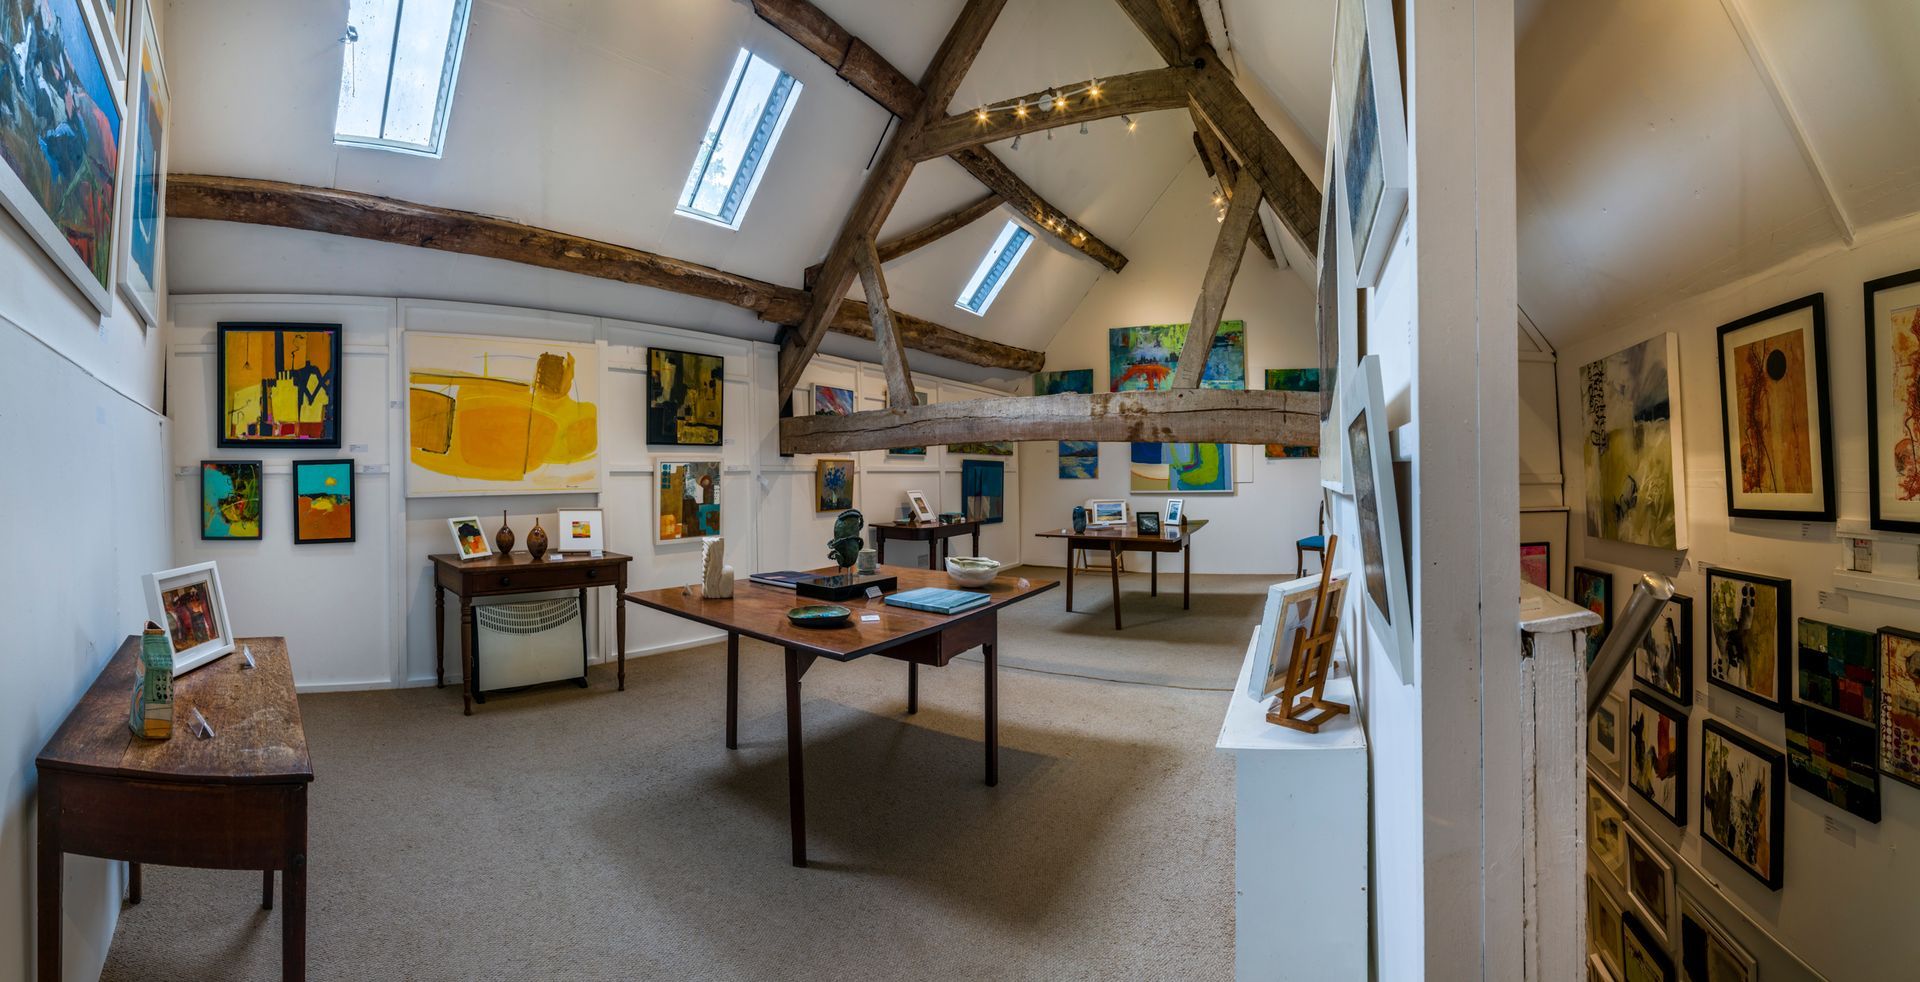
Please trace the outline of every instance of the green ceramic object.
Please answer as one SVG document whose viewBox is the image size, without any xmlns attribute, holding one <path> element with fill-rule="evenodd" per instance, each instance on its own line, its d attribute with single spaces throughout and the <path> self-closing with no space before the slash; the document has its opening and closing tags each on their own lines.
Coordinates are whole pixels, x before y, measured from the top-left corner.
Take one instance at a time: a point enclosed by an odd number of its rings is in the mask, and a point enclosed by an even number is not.
<svg viewBox="0 0 1920 982">
<path fill-rule="evenodd" d="M 842 512 L 837 518 L 833 530 L 833 538 L 830 542 L 828 556 L 843 570 L 854 565 L 864 544 L 861 534 L 865 522 L 860 511 L 850 509 Z"/>
<path fill-rule="evenodd" d="M 824 628 L 842 626 L 850 620 L 851 610 L 844 606 L 828 604 L 816 604 L 792 608 L 787 612 L 787 616 L 792 624 L 801 627 Z"/>
</svg>

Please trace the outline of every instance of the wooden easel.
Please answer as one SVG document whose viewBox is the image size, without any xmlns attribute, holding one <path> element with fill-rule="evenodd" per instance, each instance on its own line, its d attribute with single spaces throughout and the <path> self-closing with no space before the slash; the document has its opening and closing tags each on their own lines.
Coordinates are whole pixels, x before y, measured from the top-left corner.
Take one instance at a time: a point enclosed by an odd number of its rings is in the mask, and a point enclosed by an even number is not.
<svg viewBox="0 0 1920 982">
<path fill-rule="evenodd" d="M 1333 717 L 1350 712 L 1351 707 L 1324 699 L 1324 690 L 1332 664 L 1332 654 L 1339 622 L 1337 612 L 1330 611 L 1327 601 L 1338 536 L 1329 535 L 1326 541 L 1319 586 L 1314 600 L 1313 631 L 1296 640 L 1282 689 L 1266 717 L 1268 722 L 1315 734 Z"/>
</svg>

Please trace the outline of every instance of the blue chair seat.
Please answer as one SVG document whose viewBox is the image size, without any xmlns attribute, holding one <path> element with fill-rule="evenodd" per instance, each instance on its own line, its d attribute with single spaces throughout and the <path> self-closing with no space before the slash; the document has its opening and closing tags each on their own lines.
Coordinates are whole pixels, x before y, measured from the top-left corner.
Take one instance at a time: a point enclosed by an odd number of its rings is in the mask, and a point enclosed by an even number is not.
<svg viewBox="0 0 1920 982">
<path fill-rule="evenodd" d="M 1302 549 L 1324 549 L 1326 541 L 1324 535 L 1315 535 L 1297 540 L 1297 546 Z"/>
</svg>

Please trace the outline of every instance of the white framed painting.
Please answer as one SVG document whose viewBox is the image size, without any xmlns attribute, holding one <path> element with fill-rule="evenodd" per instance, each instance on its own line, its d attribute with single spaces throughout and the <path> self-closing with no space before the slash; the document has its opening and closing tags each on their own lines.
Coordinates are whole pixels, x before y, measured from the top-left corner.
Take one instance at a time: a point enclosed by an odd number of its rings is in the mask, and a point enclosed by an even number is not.
<svg viewBox="0 0 1920 982">
<path fill-rule="evenodd" d="M 1621 694 L 1615 690 L 1603 699 L 1588 721 L 1588 754 L 1595 768 L 1617 783 L 1622 777 L 1621 761 L 1626 727 L 1625 704 Z"/>
<path fill-rule="evenodd" d="M 1345 203 L 1345 229 L 1351 242 L 1358 288 L 1374 287 L 1406 209 L 1409 185 L 1407 138 L 1393 0 L 1338 0 L 1333 55 L 1333 101 L 1336 127 L 1329 135 L 1329 143 L 1339 146 L 1339 187 Z"/>
<path fill-rule="evenodd" d="M 917 523 L 933 523 L 937 518 L 924 492 L 920 490 L 908 490 L 906 494 L 909 505 L 912 511 L 913 521 Z"/>
<path fill-rule="evenodd" d="M 129 34 L 136 16 L 134 9 L 137 4 L 144 7 L 138 0 L 86 0 L 96 21 L 101 27 L 112 62 L 110 69 L 116 80 L 124 82 L 129 74 Z"/>
<path fill-rule="evenodd" d="M 604 550 L 605 521 L 603 509 L 560 509 L 557 514 L 556 531 L 556 551 L 562 553 L 575 553 L 598 554 Z"/>
<path fill-rule="evenodd" d="M 407 497 L 592 492 L 601 489 L 598 412 L 601 359 L 597 345 L 505 337 L 408 332 L 405 336 L 407 456 Z"/>
<path fill-rule="evenodd" d="M 1184 498 L 1168 498 L 1165 508 L 1165 524 L 1176 527 L 1184 522 Z"/>
<path fill-rule="evenodd" d="M 234 651 L 235 641 L 216 562 L 207 562 L 148 574 L 144 578 L 150 619 L 164 628 L 173 656 L 173 670 L 175 678 Z"/>
<path fill-rule="evenodd" d="M 118 291 L 145 327 L 154 328 L 164 320 L 159 298 L 159 264 L 163 246 L 165 197 L 171 103 L 159 42 L 147 0 L 113 0 L 122 6 L 137 5 L 137 11 L 131 14 L 132 25 L 127 96 L 128 113 L 122 159 L 119 231 L 122 253 L 118 259 Z"/>
<path fill-rule="evenodd" d="M 1124 499 L 1092 499 L 1086 502 L 1088 527 L 1122 526 L 1129 523 L 1129 509 Z"/>
<path fill-rule="evenodd" d="M 655 479 L 654 543 L 659 544 L 694 541 L 723 534 L 721 502 L 722 462 L 716 459 L 672 459 L 663 457 L 655 460 Z"/>
<path fill-rule="evenodd" d="M 1577 376 L 1575 396 L 1584 413 L 1581 434 L 1587 536 L 1606 539 L 1676 551 L 1688 549 L 1687 510 L 1679 385 L 1679 342 L 1676 334 L 1669 331 L 1582 365 Z"/>
<path fill-rule="evenodd" d="M 455 544 L 458 557 L 463 561 L 491 556 L 492 549 L 477 516 L 464 516 L 447 519 L 449 528 Z"/>
<path fill-rule="evenodd" d="M 1413 633 L 1407 569 L 1401 534 L 1399 503 L 1386 421 L 1379 355 L 1369 355 L 1361 360 L 1352 380 L 1351 398 L 1343 408 L 1344 443 L 1350 458 L 1350 487 L 1355 506 L 1367 620 L 1382 642 L 1402 684 L 1413 684 Z"/>
</svg>

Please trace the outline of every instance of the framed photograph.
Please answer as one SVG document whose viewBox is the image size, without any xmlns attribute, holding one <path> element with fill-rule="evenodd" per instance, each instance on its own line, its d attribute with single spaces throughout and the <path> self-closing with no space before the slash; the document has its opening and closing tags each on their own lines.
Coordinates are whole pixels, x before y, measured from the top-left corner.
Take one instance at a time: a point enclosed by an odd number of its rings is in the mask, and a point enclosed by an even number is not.
<svg viewBox="0 0 1920 982">
<path fill-rule="evenodd" d="M 647 348 L 648 400 L 646 414 L 646 440 L 651 445 L 722 446 L 723 433 L 724 357 L 658 348 Z"/>
<path fill-rule="evenodd" d="M 720 460 L 659 460 L 657 464 L 655 535 L 656 544 L 693 540 L 722 534 L 720 492 L 722 477 Z"/>
<path fill-rule="evenodd" d="M 1626 806 L 1603 783 L 1588 778 L 1588 817 L 1589 851 L 1594 865 L 1623 887 L 1627 884 L 1626 828 L 1628 823 Z"/>
<path fill-rule="evenodd" d="M 342 328 L 337 324 L 219 323 L 217 331 L 216 393 L 216 445 L 221 448 L 286 447 L 301 449 L 328 449 L 341 447 L 340 409 Z"/>
<path fill-rule="evenodd" d="M 1686 979 L 1701 982 L 1755 982 L 1759 970 L 1754 957 L 1735 941 L 1686 891 L 1681 890 L 1679 896 L 1681 966 Z"/>
<path fill-rule="evenodd" d="M 1631 911 L 1623 915 L 1622 952 L 1622 982 L 1677 982 L 1670 957 L 1663 950 L 1661 942 L 1651 935 L 1645 923 Z"/>
<path fill-rule="evenodd" d="M 1399 501 L 1386 423 L 1379 355 L 1368 355 L 1357 367 L 1349 405 L 1344 406 L 1342 429 L 1350 461 L 1367 619 L 1384 645 L 1401 684 L 1413 684 L 1413 641 L 1406 557 L 1402 544 Z"/>
<path fill-rule="evenodd" d="M 1662 946 L 1667 943 L 1674 885 L 1671 865 L 1642 833 L 1627 822 L 1625 841 L 1627 893 L 1635 908 Z"/>
<path fill-rule="evenodd" d="M 1675 593 L 1660 612 L 1652 628 L 1633 655 L 1633 678 L 1681 706 L 1690 705 L 1693 690 L 1692 599 Z"/>
<path fill-rule="evenodd" d="M 1159 513 L 1144 511 L 1136 514 L 1136 526 L 1138 534 L 1144 536 L 1161 535 L 1161 521 Z"/>
<path fill-rule="evenodd" d="M 1789 781 L 1835 806 L 1876 824 L 1882 819 L 1878 760 L 1879 742 L 1874 728 L 1806 705 L 1796 704 L 1788 707 L 1786 725 Z"/>
<path fill-rule="evenodd" d="M 912 510 L 914 521 L 920 523 L 931 523 L 937 520 L 934 511 L 922 490 L 908 490 L 906 494 L 908 502 Z"/>
<path fill-rule="evenodd" d="M 257 540 L 262 538 L 263 514 L 263 463 L 257 460 L 202 460 L 200 470 L 200 537 L 204 540 Z"/>
<path fill-rule="evenodd" d="M 1314 602 L 1318 592 L 1319 579 L 1317 575 L 1271 585 L 1268 590 L 1262 618 L 1256 631 L 1255 650 L 1264 654 L 1254 663 L 1263 670 L 1250 673 L 1247 695 L 1257 701 L 1267 699 L 1281 690 L 1295 645 L 1313 628 Z"/>
<path fill-rule="evenodd" d="M 1086 504 L 1089 526 L 1105 526 L 1126 525 L 1129 520 L 1129 511 L 1126 501 L 1121 499 L 1091 499 Z"/>
<path fill-rule="evenodd" d="M 1337 176 L 1348 215 L 1346 231 L 1356 260 L 1357 287 L 1373 287 L 1406 208 L 1408 193 L 1408 150 L 1393 0 L 1338 0 L 1333 59 L 1333 91 L 1336 129 L 1329 134 L 1329 144 L 1338 143 L 1341 166 Z"/>
<path fill-rule="evenodd" d="M 356 536 L 354 477 L 354 461 L 350 459 L 335 460 L 297 460 L 292 462 L 293 516 L 294 543 L 305 544 L 353 542 Z"/>
<path fill-rule="evenodd" d="M 1568 596 L 1570 514 L 1567 508 L 1521 510 L 1520 519 L 1520 538 L 1522 542 L 1543 542 L 1547 544 L 1547 566 L 1548 582 L 1545 587 L 1549 592 L 1562 597 Z"/>
<path fill-rule="evenodd" d="M 1521 579 L 1523 583 L 1531 584 L 1545 590 L 1550 589 L 1551 579 L 1551 544 L 1544 541 L 1538 542 L 1521 542 L 1519 552 Z"/>
<path fill-rule="evenodd" d="M 1582 366 L 1576 383 L 1583 412 L 1582 456 L 1588 536 L 1672 550 L 1688 549 L 1684 471 L 1681 404 L 1678 391 L 1679 340 L 1669 331 Z"/>
<path fill-rule="evenodd" d="M 1670 708 L 1661 702 L 1635 690 L 1629 700 L 1628 733 L 1628 784 L 1634 791 L 1677 825 L 1686 826 L 1687 720 L 1685 713 Z"/>
<path fill-rule="evenodd" d="M 1920 301 L 1920 268 L 1865 282 L 1867 421 L 1869 451 L 1870 523 L 1873 529 L 1920 533 L 1920 456 L 1902 448 L 1920 428 L 1920 407 L 1910 397 L 1920 383 Z"/>
<path fill-rule="evenodd" d="M 492 556 L 492 548 L 487 536 L 483 532 L 478 516 L 466 516 L 448 519 L 449 527 L 454 540 L 458 556 L 462 561 Z"/>
<path fill-rule="evenodd" d="M 1728 509 L 1730 516 L 1830 522 L 1835 516 L 1827 383 L 1823 294 L 1811 294 L 1719 327 L 1719 360 Z"/>
<path fill-rule="evenodd" d="M 1701 836 L 1772 890 L 1782 888 L 1782 855 L 1784 811 L 1784 756 L 1713 719 L 1703 720 L 1701 756 Z"/>
<path fill-rule="evenodd" d="M 1880 769 L 1886 776 L 1920 788 L 1920 634 L 1889 626 L 1881 628 L 1877 635 L 1881 669 L 1880 694 Z"/>
<path fill-rule="evenodd" d="M 1807 618 L 1798 620 L 1796 658 L 1797 693 L 1801 702 L 1821 707 L 1869 726 L 1875 723 L 1878 706 L 1878 661 L 1875 635 L 1871 632 L 1831 624 Z"/>
<path fill-rule="evenodd" d="M 816 384 L 813 388 L 814 400 L 813 415 L 851 416 L 855 411 L 854 391 L 852 389 Z"/>
<path fill-rule="evenodd" d="M 124 35 L 130 20 L 132 29 L 129 59 L 128 116 L 122 165 L 119 237 L 125 252 L 118 259 L 118 291 L 146 328 L 158 327 L 165 319 L 159 305 L 159 263 L 164 225 L 162 218 L 165 196 L 170 97 L 156 31 L 147 0 L 105 0 L 120 8 L 112 14 Z"/>
<path fill-rule="evenodd" d="M 816 460 L 816 512 L 840 512 L 854 507 L 855 472 L 852 458 L 822 458 Z"/>
<path fill-rule="evenodd" d="M 1619 905 L 1597 879 L 1590 874 L 1587 878 L 1588 946 L 1593 953 L 1592 958 L 1599 963 L 1601 977 L 1612 980 L 1621 960 L 1622 911 Z"/>
<path fill-rule="evenodd" d="M 1589 630 L 1586 637 L 1585 664 L 1591 667 L 1613 626 L 1612 599 L 1612 573 L 1583 566 L 1574 566 L 1573 571 L 1573 602 L 1600 616 L 1602 621 L 1599 627 Z"/>
<path fill-rule="evenodd" d="M 1787 652 L 1790 646 L 1791 584 L 1789 580 L 1711 567 L 1706 571 L 1709 652 L 1706 677 L 1715 685 L 1776 710 L 1784 709 L 1789 683 Z"/>
<path fill-rule="evenodd" d="M 1616 781 L 1622 776 L 1621 764 L 1625 729 L 1625 701 L 1617 691 L 1606 697 L 1588 721 L 1588 746 L 1589 756 L 1594 765 Z"/>
<path fill-rule="evenodd" d="M 213 561 L 147 574 L 144 578 L 150 619 L 165 627 L 168 641 L 173 653 L 175 678 L 233 651 L 235 646 L 232 624 L 228 614 L 217 566 Z"/>
<path fill-rule="evenodd" d="M 1168 498 L 1165 508 L 1165 523 L 1172 526 L 1178 526 L 1184 524 L 1184 498 Z"/>
<path fill-rule="evenodd" d="M 605 523 L 603 509 L 561 509 L 557 513 L 555 543 L 555 550 L 560 553 L 577 553 L 596 554 L 604 551 Z"/>
</svg>

